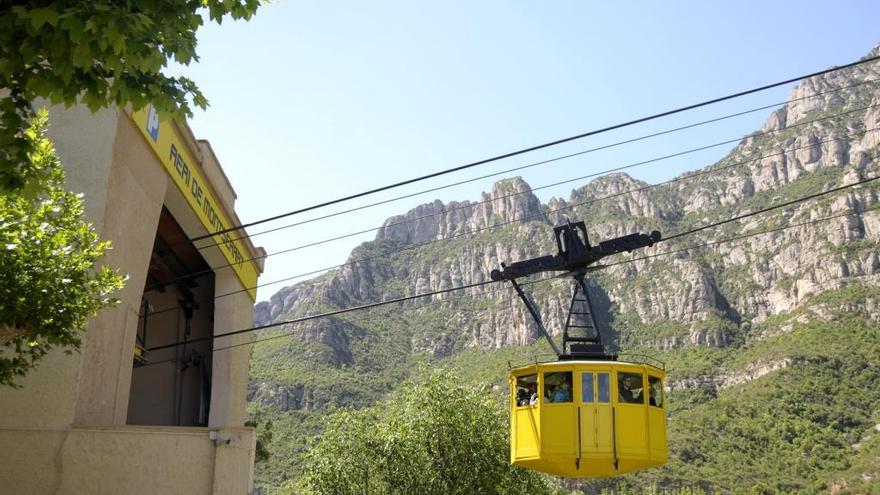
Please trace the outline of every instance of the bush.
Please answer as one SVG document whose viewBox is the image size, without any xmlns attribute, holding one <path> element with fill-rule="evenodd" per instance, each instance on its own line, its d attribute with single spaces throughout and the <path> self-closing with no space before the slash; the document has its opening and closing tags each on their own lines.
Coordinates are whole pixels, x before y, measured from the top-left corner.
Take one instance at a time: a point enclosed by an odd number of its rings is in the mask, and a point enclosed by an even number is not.
<svg viewBox="0 0 880 495">
<path fill-rule="evenodd" d="M 90 224 L 84 221 L 82 196 L 65 190 L 63 170 L 51 143 L 45 136 L 47 113 L 42 111 L 27 130 L 25 135 L 33 151 L 29 156 L 32 166 L 41 171 L 41 188 L 34 194 L 7 194 L 0 196 L 0 327 L 0 385 L 14 385 L 15 378 L 25 375 L 52 347 L 64 347 L 68 353 L 79 347 L 81 334 L 89 318 L 102 308 L 116 303 L 107 295 L 122 286 L 123 277 L 107 267 L 95 269 L 95 263 L 109 247 L 109 243 L 101 241 Z"/>
<path fill-rule="evenodd" d="M 357 411 L 342 411 L 332 416 L 317 446 L 306 455 L 301 487 L 303 492 L 311 494 L 488 494 L 550 494 L 559 491 L 544 475 L 511 466 L 509 462 L 508 426 L 505 414 L 488 391 L 462 386 L 459 379 L 445 372 L 435 371 L 423 382 L 404 385 L 391 399 L 374 407 Z"/>
</svg>

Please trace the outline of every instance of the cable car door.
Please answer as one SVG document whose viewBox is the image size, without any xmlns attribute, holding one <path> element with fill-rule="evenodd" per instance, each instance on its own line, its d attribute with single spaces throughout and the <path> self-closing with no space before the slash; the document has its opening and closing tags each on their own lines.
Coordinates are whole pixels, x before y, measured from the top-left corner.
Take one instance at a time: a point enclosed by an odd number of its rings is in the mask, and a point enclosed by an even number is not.
<svg viewBox="0 0 880 495">
<path fill-rule="evenodd" d="M 615 374 L 617 378 L 616 383 L 617 405 L 615 411 L 615 428 L 617 436 L 617 450 L 620 458 L 639 459 L 648 460 L 647 405 L 645 395 L 647 388 L 644 372 L 635 368 L 633 371 L 617 371 Z"/>
<path fill-rule="evenodd" d="M 582 458 L 598 457 L 607 458 L 612 452 L 613 447 L 612 428 L 612 416 L 610 394 L 610 371 L 586 371 L 581 373 L 580 443 Z"/>
<path fill-rule="evenodd" d="M 661 377 L 653 375 L 649 373 L 648 378 L 649 403 L 648 412 L 648 417 L 650 437 L 650 457 L 652 461 L 657 461 L 664 462 L 668 460 L 666 428 L 666 416 L 665 399 L 662 381 Z"/>
<path fill-rule="evenodd" d="M 538 426 L 541 422 L 537 405 L 538 381 L 535 373 L 511 378 L 511 400 L 513 407 L 513 412 L 511 426 L 511 446 L 514 460 L 520 459 L 530 459 L 539 457 L 539 447 L 540 439 Z"/>
<path fill-rule="evenodd" d="M 541 456 L 564 456 L 575 457 L 577 448 L 576 435 L 573 434 L 577 424 L 576 410 L 571 391 L 573 371 L 547 371 L 542 373 L 540 418 Z"/>
</svg>

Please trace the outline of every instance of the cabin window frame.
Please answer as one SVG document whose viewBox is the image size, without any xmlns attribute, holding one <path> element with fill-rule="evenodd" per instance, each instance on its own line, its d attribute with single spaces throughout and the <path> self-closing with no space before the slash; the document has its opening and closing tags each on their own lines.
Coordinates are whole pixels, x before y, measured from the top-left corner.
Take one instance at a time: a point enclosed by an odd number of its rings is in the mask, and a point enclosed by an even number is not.
<svg viewBox="0 0 880 495">
<path fill-rule="evenodd" d="M 552 371 L 542 371 L 541 376 L 542 386 L 540 390 L 541 393 L 540 398 L 540 403 L 553 406 L 558 405 L 574 404 L 574 371 L 569 369 L 570 370 Z M 555 375 L 558 374 L 568 374 L 569 396 L 568 400 L 562 401 L 548 400 L 547 381 L 548 375 Z"/>
<path fill-rule="evenodd" d="M 612 380 L 612 374 L 610 370 L 603 370 L 599 371 L 596 371 L 596 397 L 597 401 L 596 404 L 612 404 L 612 388 L 611 384 Z M 605 378 L 604 389 L 603 388 L 603 384 L 601 378 Z M 603 401 L 603 391 L 605 395 Z"/>
<path fill-rule="evenodd" d="M 666 404 L 665 397 L 665 392 L 663 384 L 663 378 L 657 375 L 653 375 L 649 373 L 648 376 L 648 385 L 647 389 L 648 393 L 648 406 L 661 409 L 665 409 Z M 659 405 L 651 404 L 651 400 L 654 397 L 652 385 L 652 379 L 659 383 L 659 388 L 658 388 L 660 400 Z"/>
<path fill-rule="evenodd" d="M 599 372 L 595 370 L 580 370 L 580 403 L 594 405 L 598 403 L 597 397 L 598 395 L 597 384 L 597 380 L 596 376 Z M 589 382 L 589 400 L 586 400 L 584 384 Z M 588 374 L 589 376 L 589 380 L 584 380 Z"/>
<path fill-rule="evenodd" d="M 647 406 L 646 393 L 646 374 L 643 369 L 637 371 L 615 371 L 615 383 L 616 401 L 618 405 L 633 406 Z M 641 384 L 641 391 L 639 395 L 641 400 L 637 402 L 633 402 L 622 400 L 621 386 L 627 375 L 630 377 L 639 377 Z"/>
<path fill-rule="evenodd" d="M 527 374 L 519 375 L 515 377 L 513 398 L 516 408 L 531 407 L 536 407 L 538 404 L 540 396 L 540 390 L 539 375 L 537 371 L 536 372 Z M 524 404 L 521 404 L 519 396 L 520 380 L 528 377 L 534 377 L 534 393 L 536 397 L 535 402 L 531 402 L 529 396 Z M 528 391 L 528 387 L 522 387 L 527 391 Z"/>
</svg>

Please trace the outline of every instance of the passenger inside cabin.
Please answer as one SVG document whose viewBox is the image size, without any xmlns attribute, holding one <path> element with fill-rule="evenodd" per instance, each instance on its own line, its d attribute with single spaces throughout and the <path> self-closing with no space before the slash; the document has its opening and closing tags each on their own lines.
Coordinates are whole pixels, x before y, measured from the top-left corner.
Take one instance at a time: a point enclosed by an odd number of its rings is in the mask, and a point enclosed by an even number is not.
<svg viewBox="0 0 880 495">
<path fill-rule="evenodd" d="M 544 374 L 545 401 L 548 403 L 572 402 L 572 372 L 554 372 Z"/>
<path fill-rule="evenodd" d="M 536 390 L 531 390 L 527 387 L 518 387 L 517 394 L 517 406 L 534 405 L 537 400 L 537 394 Z"/>
<path fill-rule="evenodd" d="M 618 394 L 620 403 L 633 403 L 638 404 L 643 403 L 641 375 L 629 373 L 618 373 Z"/>
<path fill-rule="evenodd" d="M 657 407 L 662 407 L 663 403 L 663 398 L 662 383 L 660 378 L 652 376 L 649 376 L 649 405 Z"/>
<path fill-rule="evenodd" d="M 554 383 L 547 383 L 545 380 L 544 391 L 544 398 L 547 403 L 552 403 L 554 398 L 557 385 Z"/>
<path fill-rule="evenodd" d="M 571 388 L 569 384 L 564 381 L 557 389 L 555 393 L 553 398 L 553 402 L 571 402 L 572 399 L 571 394 Z"/>
<path fill-rule="evenodd" d="M 525 375 L 527 376 L 518 377 L 516 387 L 516 406 L 523 406 L 534 405 L 537 401 L 537 375 Z"/>
</svg>

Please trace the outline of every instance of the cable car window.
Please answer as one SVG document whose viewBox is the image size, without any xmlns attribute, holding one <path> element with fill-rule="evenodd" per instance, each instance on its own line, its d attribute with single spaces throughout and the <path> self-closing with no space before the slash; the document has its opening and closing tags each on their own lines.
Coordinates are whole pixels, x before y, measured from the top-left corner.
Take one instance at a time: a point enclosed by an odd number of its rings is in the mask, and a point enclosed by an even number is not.
<svg viewBox="0 0 880 495">
<path fill-rule="evenodd" d="M 651 376 L 649 374 L 649 403 L 651 406 L 662 407 L 663 405 L 663 391 L 662 382 L 659 377 Z"/>
<path fill-rule="evenodd" d="M 643 383 L 642 374 L 618 372 L 618 399 L 620 403 L 644 404 Z"/>
<path fill-rule="evenodd" d="M 603 403 L 610 403 L 610 381 L 608 373 L 597 373 L 598 389 L 598 402 Z"/>
<path fill-rule="evenodd" d="M 572 402 L 572 372 L 552 372 L 544 374 L 544 392 L 545 402 L 550 403 L 559 403 Z"/>
<path fill-rule="evenodd" d="M 517 377 L 516 392 L 516 400 L 517 406 L 523 406 L 534 405 L 537 401 L 538 394 L 537 393 L 537 374 L 532 374 L 523 376 Z"/>
<path fill-rule="evenodd" d="M 581 380 L 582 386 L 582 403 L 594 403 L 594 391 L 593 372 L 583 372 Z"/>
</svg>

